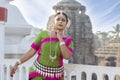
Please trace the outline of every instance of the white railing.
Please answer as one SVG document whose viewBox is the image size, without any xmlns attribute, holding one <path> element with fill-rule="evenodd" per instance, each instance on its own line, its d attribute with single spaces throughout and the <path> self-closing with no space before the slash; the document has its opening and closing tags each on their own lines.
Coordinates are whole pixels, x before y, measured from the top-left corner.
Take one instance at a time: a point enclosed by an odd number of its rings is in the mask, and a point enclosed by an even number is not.
<svg viewBox="0 0 120 80">
<path fill-rule="evenodd" d="M 107 75 L 109 79 L 107 80 L 115 80 L 115 76 L 118 75 L 116 76 L 120 75 L 120 68 L 114 67 L 97 66 L 86 65 L 74 64 L 73 64 L 65 64 L 65 80 L 72 80 L 73 76 L 75 79 L 73 80 L 82 80 L 81 77 L 83 78 L 82 76 L 83 72 L 86 76 L 86 79 L 83 80 L 93 80 L 92 78 L 92 74 L 96 74 L 97 79 L 93 79 L 96 80 L 104 80 L 103 77 L 103 75 L 107 74 L 105 75 Z M 0 60 L 0 80 L 28 80 L 29 67 L 32 65 L 32 62 L 30 61 L 27 62 L 19 66 L 19 67 L 13 78 L 12 79 L 9 75 L 11 66 L 17 61 L 15 60 L 11 60 L 12 59 L 8 60 Z"/>
</svg>

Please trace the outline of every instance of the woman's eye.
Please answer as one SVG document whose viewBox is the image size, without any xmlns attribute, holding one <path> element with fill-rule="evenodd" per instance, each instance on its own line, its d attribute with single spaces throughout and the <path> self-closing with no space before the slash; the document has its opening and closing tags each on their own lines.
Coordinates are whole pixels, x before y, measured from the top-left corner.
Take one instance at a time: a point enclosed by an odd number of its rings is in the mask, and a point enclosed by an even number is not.
<svg viewBox="0 0 120 80">
<path fill-rule="evenodd" d="M 62 22 L 65 22 L 67 20 L 63 19 L 62 18 Z"/>
<path fill-rule="evenodd" d="M 60 18 L 57 18 L 57 21 L 60 21 Z"/>
<path fill-rule="evenodd" d="M 58 18 L 55 20 L 65 22 L 67 20 Z"/>
</svg>

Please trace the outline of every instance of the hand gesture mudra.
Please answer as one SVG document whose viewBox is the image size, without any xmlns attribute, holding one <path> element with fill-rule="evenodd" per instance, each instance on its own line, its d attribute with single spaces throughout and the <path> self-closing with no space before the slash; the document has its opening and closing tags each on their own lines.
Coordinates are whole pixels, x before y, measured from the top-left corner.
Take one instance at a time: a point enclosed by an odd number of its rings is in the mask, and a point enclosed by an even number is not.
<svg viewBox="0 0 120 80">
<path fill-rule="evenodd" d="M 12 78 L 15 73 L 17 69 L 19 64 L 17 62 L 12 68 L 10 72 L 10 75 Z"/>
</svg>

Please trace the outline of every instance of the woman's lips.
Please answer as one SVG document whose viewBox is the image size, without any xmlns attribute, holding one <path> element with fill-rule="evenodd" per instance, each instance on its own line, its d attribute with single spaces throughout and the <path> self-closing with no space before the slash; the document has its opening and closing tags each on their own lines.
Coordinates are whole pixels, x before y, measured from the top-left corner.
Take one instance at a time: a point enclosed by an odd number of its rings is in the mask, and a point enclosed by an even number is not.
<svg viewBox="0 0 120 80">
<path fill-rule="evenodd" d="M 60 24 L 59 26 L 64 26 Z"/>
</svg>

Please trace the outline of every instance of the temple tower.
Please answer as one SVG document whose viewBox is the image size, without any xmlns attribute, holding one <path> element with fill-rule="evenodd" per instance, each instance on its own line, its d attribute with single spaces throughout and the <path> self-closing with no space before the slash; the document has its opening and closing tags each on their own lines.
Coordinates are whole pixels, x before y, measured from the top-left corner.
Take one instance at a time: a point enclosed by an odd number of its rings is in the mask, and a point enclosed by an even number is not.
<svg viewBox="0 0 120 80">
<path fill-rule="evenodd" d="M 56 12 L 61 11 L 61 10 L 67 14 L 71 21 L 71 25 L 70 25 L 69 29 L 66 30 L 66 34 L 70 35 L 74 40 L 74 52 L 76 53 L 74 53 L 72 62 L 74 63 L 83 64 L 97 64 L 96 60 L 96 56 L 95 58 L 93 51 L 94 53 L 93 49 L 94 51 L 93 41 L 93 37 L 92 26 L 89 16 L 85 14 L 86 8 L 85 6 L 81 5 L 81 3 L 80 3 L 75 0 L 61 0 L 61 1 L 57 3 L 57 4 L 53 6 L 53 8 Z"/>
</svg>

